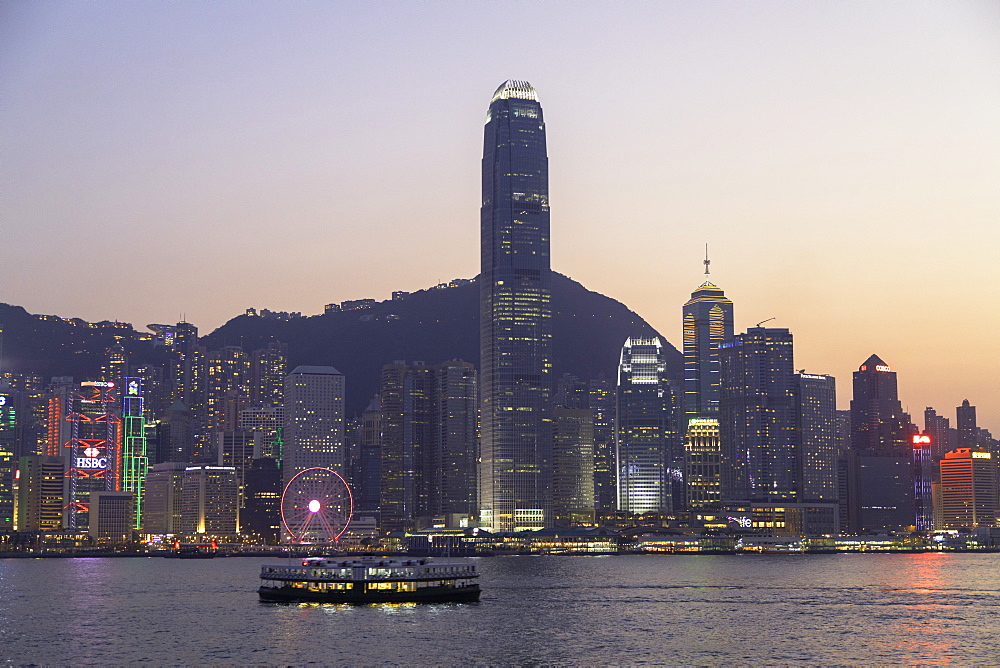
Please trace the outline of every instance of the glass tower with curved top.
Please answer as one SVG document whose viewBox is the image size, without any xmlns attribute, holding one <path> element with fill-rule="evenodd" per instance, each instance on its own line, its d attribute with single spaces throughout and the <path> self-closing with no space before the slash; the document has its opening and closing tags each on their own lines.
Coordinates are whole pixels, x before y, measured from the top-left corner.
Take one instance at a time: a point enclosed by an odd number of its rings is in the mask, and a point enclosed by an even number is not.
<svg viewBox="0 0 1000 668">
<path fill-rule="evenodd" d="M 495 91 L 489 107 L 485 128 L 482 173 L 480 305 L 481 348 L 481 453 L 480 473 L 481 525 L 500 532 L 551 526 L 551 332 L 548 173 L 545 127 L 537 93 L 528 82 L 508 80 Z"/>
</svg>

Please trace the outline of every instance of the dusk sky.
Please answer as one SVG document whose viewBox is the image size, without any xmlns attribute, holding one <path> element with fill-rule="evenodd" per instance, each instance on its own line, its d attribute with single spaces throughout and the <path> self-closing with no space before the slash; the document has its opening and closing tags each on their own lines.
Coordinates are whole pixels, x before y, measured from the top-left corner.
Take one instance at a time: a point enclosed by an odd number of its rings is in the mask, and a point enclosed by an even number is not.
<svg viewBox="0 0 1000 668">
<path fill-rule="evenodd" d="M 794 333 L 796 368 L 837 376 L 841 408 L 851 400 L 851 373 L 873 352 L 899 372 L 900 397 L 919 425 L 926 405 L 951 418 L 963 398 L 979 406 L 979 422 L 1000 436 L 1000 7 L 996 0 L 907 2 L 492 2 L 488 3 L 178 2 L 2 2 L 0 10 L 0 300 L 37 313 L 144 324 L 185 318 L 207 333 L 250 306 L 315 314 L 327 303 L 415 290 L 479 272 L 480 167 L 485 113 L 494 89 L 507 78 L 525 79 L 537 88 L 548 128 L 553 268 L 630 306 L 679 348 L 682 304 L 702 281 L 704 244 L 710 244 L 712 278 L 734 302 L 737 331 L 769 318 Z"/>
</svg>

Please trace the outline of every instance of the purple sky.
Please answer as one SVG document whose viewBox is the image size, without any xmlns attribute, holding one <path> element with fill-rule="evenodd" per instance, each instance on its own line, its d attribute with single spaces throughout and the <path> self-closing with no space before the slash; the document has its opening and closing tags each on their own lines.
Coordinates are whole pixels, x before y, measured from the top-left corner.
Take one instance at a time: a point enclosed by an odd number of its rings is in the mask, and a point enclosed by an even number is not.
<svg viewBox="0 0 1000 668">
<path fill-rule="evenodd" d="M 145 323 L 177 321 L 181 314 L 207 332 L 249 306 L 318 314 L 325 303 L 414 290 L 478 272 L 479 169 L 485 111 L 495 86 L 508 78 L 526 79 L 538 88 L 549 131 L 554 268 L 630 306 L 679 346 L 680 306 L 701 281 L 703 244 L 710 243 L 714 279 L 735 302 L 738 330 L 765 319 L 794 331 L 797 367 L 837 376 L 842 406 L 850 400 L 850 373 L 874 351 L 899 372 L 901 398 L 919 424 L 928 404 L 949 417 L 964 397 L 979 405 L 980 422 L 1000 435 L 1000 2 L 907 2 L 659 2 L 655 3 L 9 2 L 0 4 L 0 299 L 38 313 Z"/>
</svg>

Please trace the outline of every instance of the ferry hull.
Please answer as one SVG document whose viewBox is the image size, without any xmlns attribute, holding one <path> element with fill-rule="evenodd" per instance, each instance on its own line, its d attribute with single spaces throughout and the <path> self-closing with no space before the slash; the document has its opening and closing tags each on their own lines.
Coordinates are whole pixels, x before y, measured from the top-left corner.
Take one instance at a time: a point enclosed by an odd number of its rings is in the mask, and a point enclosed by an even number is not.
<svg viewBox="0 0 1000 668">
<path fill-rule="evenodd" d="M 361 592 L 349 591 L 311 591 L 307 589 L 291 587 L 259 587 L 260 600 L 280 602 L 312 602 L 358 604 L 381 603 L 433 603 L 456 602 L 477 602 L 480 596 L 480 588 L 478 584 L 464 587 L 428 587 L 412 591 L 396 591 L 376 590 Z"/>
</svg>

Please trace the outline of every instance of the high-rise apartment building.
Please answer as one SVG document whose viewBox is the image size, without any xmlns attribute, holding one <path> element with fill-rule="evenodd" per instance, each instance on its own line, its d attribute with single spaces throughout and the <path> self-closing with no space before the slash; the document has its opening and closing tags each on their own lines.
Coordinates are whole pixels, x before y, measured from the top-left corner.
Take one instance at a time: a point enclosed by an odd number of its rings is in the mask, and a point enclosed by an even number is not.
<svg viewBox="0 0 1000 668">
<path fill-rule="evenodd" d="M 965 399 L 956 409 L 957 447 L 969 449 L 978 447 L 979 435 L 979 431 L 977 426 L 976 407 L 970 404 L 969 400 Z"/>
<path fill-rule="evenodd" d="M 482 172 L 480 310 L 481 386 L 481 438 L 480 489 L 481 524 L 496 531 L 540 528 L 551 524 L 551 342 L 550 233 L 546 136 L 542 112 L 535 89 L 528 82 L 508 80 L 497 89 L 490 103 L 485 127 Z"/>
<path fill-rule="evenodd" d="M 706 256 L 706 281 L 691 295 L 691 299 L 683 305 L 684 403 L 684 410 L 688 419 L 703 417 L 717 417 L 721 388 L 719 345 L 733 338 L 733 304 L 716 285 L 707 280 L 708 270 L 708 260 Z"/>
<path fill-rule="evenodd" d="M 662 341 L 655 338 L 628 338 L 622 349 L 619 367 L 616 420 L 617 483 L 619 510 L 632 515 L 651 513 L 666 514 L 678 509 L 683 492 L 680 470 L 684 464 L 678 423 L 679 409 L 679 395 L 668 379 Z"/>
<path fill-rule="evenodd" d="M 345 380 L 343 375 L 331 366 L 298 366 L 285 378 L 284 395 L 284 457 L 282 466 L 284 484 L 301 471 L 313 467 L 329 468 L 339 473 L 344 466 L 344 422 Z"/>
<path fill-rule="evenodd" d="M 795 397 L 798 389 L 793 367 L 793 339 L 788 329 L 755 327 L 720 346 L 722 388 L 719 417 L 722 457 L 722 494 L 725 501 L 750 502 L 785 502 L 801 500 L 802 486 Z"/>
<path fill-rule="evenodd" d="M 287 374 L 287 345 L 279 341 L 271 341 L 266 348 L 254 350 L 251 355 L 251 370 L 250 401 L 253 406 L 268 405 L 283 405 L 284 379 Z"/>
</svg>

